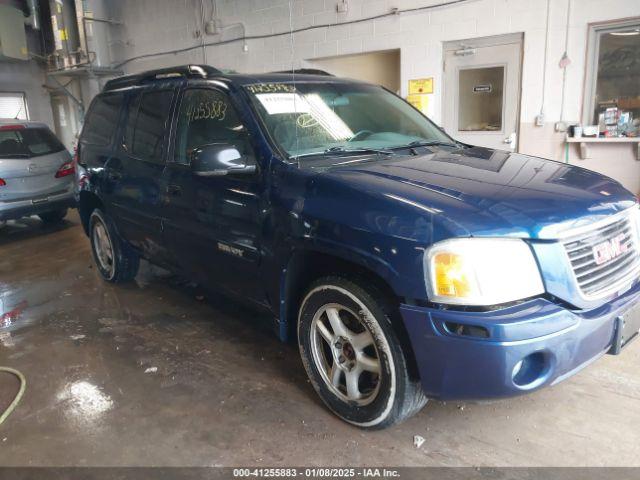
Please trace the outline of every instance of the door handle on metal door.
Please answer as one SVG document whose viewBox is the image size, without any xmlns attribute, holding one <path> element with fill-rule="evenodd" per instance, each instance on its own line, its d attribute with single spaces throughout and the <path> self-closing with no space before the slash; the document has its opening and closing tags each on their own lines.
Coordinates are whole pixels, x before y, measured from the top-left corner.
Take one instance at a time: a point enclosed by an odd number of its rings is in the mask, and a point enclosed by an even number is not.
<svg viewBox="0 0 640 480">
<path fill-rule="evenodd" d="M 181 186 L 172 184 L 168 184 L 166 188 L 166 192 L 170 195 L 177 196 L 181 195 L 182 191 L 182 190 Z"/>
<path fill-rule="evenodd" d="M 515 148 L 516 138 L 516 132 L 512 133 L 507 137 L 503 140 L 503 143 L 509 145 L 512 149 Z"/>
</svg>

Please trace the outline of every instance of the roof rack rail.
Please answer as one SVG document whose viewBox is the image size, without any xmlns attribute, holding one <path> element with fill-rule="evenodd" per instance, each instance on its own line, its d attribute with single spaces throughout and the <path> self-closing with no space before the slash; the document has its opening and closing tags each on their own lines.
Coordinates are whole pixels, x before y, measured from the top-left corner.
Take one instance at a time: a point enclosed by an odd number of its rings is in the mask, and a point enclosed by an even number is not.
<svg viewBox="0 0 640 480">
<path fill-rule="evenodd" d="M 284 74 L 295 74 L 312 75 L 331 76 L 335 76 L 330 73 L 320 69 L 306 68 L 301 68 L 303 69 L 288 70 L 273 72 L 271 73 Z"/>
<path fill-rule="evenodd" d="M 208 78 L 209 76 L 223 74 L 219 69 L 206 65 L 183 65 L 178 66 L 146 71 L 138 74 L 123 76 L 107 81 L 104 87 L 103 91 L 113 90 L 131 86 L 139 85 L 147 81 L 164 78 L 184 77 L 187 78 Z"/>
</svg>

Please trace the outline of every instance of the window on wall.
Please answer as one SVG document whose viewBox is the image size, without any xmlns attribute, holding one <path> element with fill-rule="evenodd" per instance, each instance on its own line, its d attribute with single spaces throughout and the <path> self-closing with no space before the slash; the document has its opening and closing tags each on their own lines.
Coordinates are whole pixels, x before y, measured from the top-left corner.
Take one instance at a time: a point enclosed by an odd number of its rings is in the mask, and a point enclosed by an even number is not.
<svg viewBox="0 0 640 480">
<path fill-rule="evenodd" d="M 505 66 L 495 66 L 493 67 L 469 68 L 461 69 L 459 75 L 458 131 L 502 131 L 503 101 L 503 87 Z"/>
<path fill-rule="evenodd" d="M 25 95 L 23 93 L 7 92 L 0 92 L 0 118 L 11 119 L 28 120 L 28 113 Z"/>
<path fill-rule="evenodd" d="M 587 81 L 587 94 L 585 100 L 583 120 L 585 124 L 598 125 L 601 133 L 607 136 L 640 135 L 640 19 L 633 21 L 618 22 L 613 24 L 592 26 L 590 31 L 589 44 L 590 51 Z"/>
</svg>

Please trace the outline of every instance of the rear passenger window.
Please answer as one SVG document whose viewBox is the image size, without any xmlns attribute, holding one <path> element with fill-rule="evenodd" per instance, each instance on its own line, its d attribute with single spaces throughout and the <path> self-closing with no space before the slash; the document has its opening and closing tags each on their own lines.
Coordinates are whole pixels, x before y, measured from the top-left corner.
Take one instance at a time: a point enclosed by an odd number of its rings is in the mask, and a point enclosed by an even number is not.
<svg viewBox="0 0 640 480">
<path fill-rule="evenodd" d="M 82 138 L 84 142 L 91 144 L 104 146 L 110 144 L 117 126 L 120 109 L 124 96 L 120 93 L 115 94 L 101 95 L 95 99 L 87 116 L 82 134 Z"/>
<path fill-rule="evenodd" d="M 167 124 L 174 91 L 163 90 L 146 92 L 131 102 L 128 122 L 125 134 L 125 146 L 134 157 L 158 163 L 163 163 L 163 151 L 165 136 L 165 131 Z"/>
</svg>

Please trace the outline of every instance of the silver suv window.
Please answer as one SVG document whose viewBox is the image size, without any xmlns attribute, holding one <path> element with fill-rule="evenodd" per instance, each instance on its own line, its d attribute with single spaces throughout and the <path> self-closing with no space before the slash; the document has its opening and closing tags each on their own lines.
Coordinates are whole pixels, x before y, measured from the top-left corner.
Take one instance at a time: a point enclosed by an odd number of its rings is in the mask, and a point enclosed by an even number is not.
<svg viewBox="0 0 640 480">
<path fill-rule="evenodd" d="M 0 158 L 30 158 L 58 152 L 66 149 L 51 131 L 45 128 L 34 128 L 16 127 L 14 128 L 6 128 L 0 129 Z"/>
</svg>

